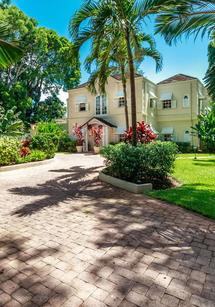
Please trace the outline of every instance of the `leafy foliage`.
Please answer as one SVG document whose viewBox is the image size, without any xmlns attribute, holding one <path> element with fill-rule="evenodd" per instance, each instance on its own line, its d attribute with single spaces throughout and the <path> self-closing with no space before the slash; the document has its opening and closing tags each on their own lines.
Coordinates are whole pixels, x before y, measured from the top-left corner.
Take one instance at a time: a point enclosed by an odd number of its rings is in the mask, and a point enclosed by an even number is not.
<svg viewBox="0 0 215 307">
<path fill-rule="evenodd" d="M 101 146 L 102 137 L 103 133 L 103 126 L 98 125 L 100 126 L 97 127 L 93 126 L 90 128 L 90 133 L 92 134 L 94 141 L 95 146 L 97 147 Z"/>
<path fill-rule="evenodd" d="M 19 156 L 20 144 L 20 143 L 18 139 L 6 136 L 1 136 L 0 139 L 0 166 L 4 166 L 14 164 L 17 162 Z"/>
<path fill-rule="evenodd" d="M 152 39 L 149 40 L 150 36 L 146 37 L 142 31 L 143 19 L 141 8 L 142 3 L 135 0 L 113 0 L 109 1 L 103 0 L 101 1 L 86 1 L 72 19 L 70 25 L 70 32 L 73 38 L 75 47 L 78 51 L 83 44 L 89 40 L 92 44 L 92 53 L 88 59 L 90 63 L 95 60 L 97 64 L 97 69 L 93 76 L 92 83 L 99 79 L 99 87 L 104 87 L 107 76 L 111 70 L 109 66 L 111 50 L 115 50 L 113 56 L 117 56 L 117 62 L 119 53 L 115 51 L 119 48 L 125 52 L 124 56 L 125 60 L 124 64 L 128 62 L 131 94 L 131 110 L 132 128 L 134 132 L 132 142 L 135 146 L 137 142 L 136 135 L 136 105 L 135 82 L 135 60 L 139 60 L 149 55 L 158 61 L 159 54 L 149 44 L 149 48 L 143 48 L 142 43 L 145 41 L 152 42 Z M 104 44 L 108 47 L 103 48 L 102 44 Z"/>
<path fill-rule="evenodd" d="M 174 42 L 184 34 L 188 36 L 192 34 L 197 36 L 200 32 L 202 36 L 206 34 L 210 34 L 214 31 L 215 17 L 215 5 L 214 0 L 182 0 L 178 1 L 170 0 L 147 0 L 143 2 L 143 13 L 145 12 L 157 14 L 159 12 L 156 19 L 156 33 L 159 33 L 164 36 L 165 40 L 170 44 Z"/>
<path fill-rule="evenodd" d="M 206 82 L 206 86 L 209 94 L 213 100 L 214 102 L 215 100 L 215 35 L 213 35 L 213 39 L 210 43 L 208 49 L 208 58 L 209 66 L 205 76 L 204 81 Z"/>
<path fill-rule="evenodd" d="M 103 148 L 101 152 L 106 160 L 106 167 L 105 172 L 110 175 L 121 179 L 136 183 L 143 183 L 152 182 L 154 185 L 154 187 L 162 185 L 162 183 L 166 182 L 167 178 L 173 170 L 174 163 L 176 158 L 177 150 L 177 145 L 171 142 L 162 142 L 158 141 L 158 142 L 141 145 L 135 147 L 129 144 L 122 143 L 115 145 L 109 145 Z"/>
<path fill-rule="evenodd" d="M 73 134 L 76 139 L 76 145 L 79 146 L 83 146 L 84 139 L 82 130 L 80 126 L 76 123 L 73 128 Z"/>
<path fill-rule="evenodd" d="M 38 26 L 35 20 L 27 16 L 20 10 L 14 6 L 9 6 L 3 10 L 0 9 L 0 21 L 10 23 L 10 40 L 18 39 L 20 43 L 20 48 L 24 51 L 24 56 L 16 64 L 9 68 L 4 70 L 0 70 L 0 100 L 4 109 L 10 109 L 15 105 L 21 113 L 20 118 L 27 124 L 32 121 L 41 121 L 40 116 L 42 116 L 42 120 L 50 120 L 50 117 L 63 116 L 64 108 L 56 97 L 61 89 L 67 90 L 68 88 L 72 88 L 78 83 L 80 75 L 79 66 L 79 62 L 72 49 L 73 45 L 64 37 L 59 36 L 55 31 L 44 28 Z M 44 118 L 44 108 L 47 112 L 47 117 Z M 48 97 L 44 100 L 42 97 Z M 51 107 L 53 102 L 53 109 Z"/>
<path fill-rule="evenodd" d="M 146 144 L 151 142 L 157 138 L 157 136 L 152 130 L 149 124 L 147 124 L 143 121 L 137 123 L 136 134 L 137 132 L 137 142 L 139 143 Z M 124 134 L 124 138 L 125 142 L 130 143 L 132 142 L 133 132 L 133 130 L 131 126 Z"/>
<path fill-rule="evenodd" d="M 73 153 L 76 152 L 76 141 L 66 134 L 62 135 L 59 139 L 58 151 L 61 152 L 69 152 Z"/>
<path fill-rule="evenodd" d="M 64 131 L 61 126 L 60 126 L 56 123 L 52 121 L 53 122 L 39 122 L 36 127 L 36 132 L 39 133 L 48 133 L 55 134 L 57 136 L 61 136 L 64 132 Z"/>
<path fill-rule="evenodd" d="M 10 34 L 10 29 L 9 25 L 5 22 L 0 21 L 0 69 L 4 69 L 18 61 L 22 55 L 23 54 L 21 49 L 19 48 L 15 42 L 9 42 Z"/>
<path fill-rule="evenodd" d="M 215 152 L 215 104 L 213 103 L 211 107 L 208 107 L 206 111 L 199 116 L 199 121 L 194 128 L 194 129 L 198 134 L 199 137 L 203 143 L 205 143 L 209 151 L 211 151 Z"/>
<path fill-rule="evenodd" d="M 38 150 L 45 152 L 48 158 L 54 157 L 54 156 L 57 151 L 58 146 L 59 142 L 59 138 L 53 134 L 49 133 L 41 133 L 32 137 L 30 148 Z"/>
<path fill-rule="evenodd" d="M 46 153 L 42 151 L 38 150 L 32 150 L 30 154 L 25 156 L 21 157 L 18 158 L 17 163 L 27 163 L 31 162 L 42 161 L 48 158 Z"/>
<path fill-rule="evenodd" d="M 24 130 L 23 127 L 23 122 L 19 119 L 20 113 L 17 113 L 16 111 L 16 107 L 14 107 L 11 109 L 5 112 L 4 109 L 0 107 L 0 135 L 17 136 L 22 135 Z"/>
</svg>

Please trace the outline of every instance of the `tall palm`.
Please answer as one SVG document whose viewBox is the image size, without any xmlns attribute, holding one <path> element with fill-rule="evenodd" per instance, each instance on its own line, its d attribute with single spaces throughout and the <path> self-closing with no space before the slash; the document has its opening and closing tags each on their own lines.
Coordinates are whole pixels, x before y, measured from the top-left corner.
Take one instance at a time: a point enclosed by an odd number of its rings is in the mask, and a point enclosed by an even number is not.
<svg viewBox="0 0 215 307">
<path fill-rule="evenodd" d="M 0 69 L 2 69 L 6 68 L 11 65 L 15 62 L 20 58 L 22 54 L 22 50 L 13 42 L 10 41 L 10 31 L 11 33 L 10 27 L 6 24 L 2 22 L 0 22 Z"/>
<path fill-rule="evenodd" d="M 85 62 L 85 66 L 90 75 L 88 86 L 92 93 L 97 93 L 97 86 L 100 93 L 105 94 L 105 86 L 108 80 L 108 77 L 113 74 L 120 74 L 122 82 L 124 98 L 125 120 L 127 130 L 129 127 L 129 119 L 127 99 L 127 85 L 126 74 L 127 68 L 125 47 L 119 34 L 119 40 L 112 36 L 103 37 L 101 42 L 99 42 L 99 48 L 97 48 L 97 41 L 95 40 L 93 41 L 91 53 L 87 58 Z M 93 66 L 93 72 L 91 71 Z"/>
<path fill-rule="evenodd" d="M 211 34 L 215 29 L 215 0 L 182 0 L 178 1 L 170 0 L 145 0 L 142 4 L 142 8 L 143 12 L 152 13 L 158 13 L 156 20 L 156 33 L 159 33 L 164 36 L 165 40 L 170 44 L 176 41 L 180 36 L 184 34 L 188 36 L 191 34 L 198 35 L 199 33 L 203 36 L 205 34 Z"/>
<path fill-rule="evenodd" d="M 140 13 L 139 1 L 133 0 L 103 0 L 97 1 L 91 0 L 93 1 L 87 1 L 75 15 L 72 19 L 70 25 L 70 32 L 78 49 L 87 41 L 96 39 L 99 47 L 102 38 L 109 33 L 115 36 L 119 31 L 125 40 L 126 48 L 126 56 L 128 63 L 130 80 L 131 100 L 131 113 L 133 133 L 133 138 L 132 142 L 134 146 L 137 144 L 136 129 L 136 104 L 135 81 L 135 60 L 133 50 L 139 43 L 138 36 L 141 30 L 142 17 Z M 110 33 L 110 24 L 114 25 L 115 32 Z"/>
<path fill-rule="evenodd" d="M 105 92 L 105 86 L 107 82 L 108 77 L 112 74 L 116 73 L 121 75 L 121 79 L 122 83 L 124 99 L 125 103 L 125 114 L 126 128 L 129 129 L 129 119 L 127 99 L 127 85 L 128 69 L 127 52 L 125 40 L 120 31 L 117 35 L 108 35 L 107 37 L 103 37 L 98 49 L 97 46 L 96 41 L 93 41 L 91 54 L 86 61 L 86 67 L 88 71 L 91 75 L 89 82 L 89 87 L 92 92 L 96 93 L 96 86 L 98 83 L 99 91 L 103 93 Z M 150 35 L 140 33 L 138 37 L 139 41 L 138 47 L 136 43 L 133 51 L 135 63 L 135 67 L 136 66 L 143 61 L 146 56 L 150 57 L 154 59 L 156 63 L 156 70 L 160 70 L 162 65 L 162 58 L 159 52 L 156 50 L 154 42 Z M 91 66 L 95 67 L 93 73 L 91 73 Z M 148 46 L 144 46 L 146 42 Z"/>
</svg>

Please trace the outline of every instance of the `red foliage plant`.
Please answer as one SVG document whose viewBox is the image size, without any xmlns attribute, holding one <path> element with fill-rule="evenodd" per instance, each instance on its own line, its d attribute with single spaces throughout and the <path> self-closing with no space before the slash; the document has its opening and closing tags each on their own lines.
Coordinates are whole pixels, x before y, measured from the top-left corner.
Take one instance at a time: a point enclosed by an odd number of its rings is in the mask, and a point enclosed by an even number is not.
<svg viewBox="0 0 215 307">
<path fill-rule="evenodd" d="M 76 145 L 79 146 L 83 146 L 84 139 L 83 134 L 83 133 L 80 126 L 76 123 L 73 128 L 73 134 L 76 138 Z"/>
<path fill-rule="evenodd" d="M 144 121 L 137 123 L 137 139 L 138 143 L 146 144 L 149 143 L 153 141 L 157 138 L 157 134 L 155 134 L 152 130 L 150 125 L 145 123 Z M 124 141 L 128 143 L 132 143 L 133 130 L 131 126 L 124 134 Z"/>
<path fill-rule="evenodd" d="M 21 145 L 20 154 L 21 157 L 25 157 L 31 154 L 31 151 L 29 147 L 30 143 L 30 140 L 26 139 L 27 140 L 23 140 L 21 143 L 22 147 Z"/>
<path fill-rule="evenodd" d="M 95 146 L 98 147 L 102 144 L 101 143 L 103 132 L 103 127 L 104 126 L 100 125 L 97 127 L 94 126 L 90 127 L 90 129 L 94 139 Z"/>
</svg>

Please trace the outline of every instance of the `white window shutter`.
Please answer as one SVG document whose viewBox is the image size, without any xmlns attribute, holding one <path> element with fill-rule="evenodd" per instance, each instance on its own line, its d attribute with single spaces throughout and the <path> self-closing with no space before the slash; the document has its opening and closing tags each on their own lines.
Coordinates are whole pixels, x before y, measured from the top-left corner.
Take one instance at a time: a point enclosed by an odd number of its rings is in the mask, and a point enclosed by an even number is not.
<svg viewBox="0 0 215 307">
<path fill-rule="evenodd" d="M 89 103 L 86 103 L 86 111 L 89 111 Z"/>
<path fill-rule="evenodd" d="M 173 109 L 177 108 L 177 101 L 176 100 L 172 100 L 171 108 Z"/>
</svg>

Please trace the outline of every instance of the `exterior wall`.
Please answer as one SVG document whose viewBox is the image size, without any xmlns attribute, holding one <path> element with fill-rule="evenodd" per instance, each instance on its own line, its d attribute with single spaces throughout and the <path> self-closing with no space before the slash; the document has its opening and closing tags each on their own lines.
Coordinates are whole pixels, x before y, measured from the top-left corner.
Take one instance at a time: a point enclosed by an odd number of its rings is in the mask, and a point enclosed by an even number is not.
<svg viewBox="0 0 215 307">
<path fill-rule="evenodd" d="M 209 98 L 206 90 L 200 81 L 196 79 L 184 81 L 180 81 L 157 85 L 143 77 L 137 77 L 135 81 L 136 85 L 137 115 L 137 121 L 145 121 L 150 124 L 154 129 L 160 133 L 166 128 L 173 128 L 173 140 L 179 142 L 183 142 L 189 139 L 192 145 L 197 145 L 198 141 L 196 137 L 192 135 L 185 135 L 186 131 L 192 132 L 191 127 L 197 123 L 198 115 L 201 109 L 208 105 Z M 99 117 L 96 113 L 96 95 L 91 94 L 86 87 L 81 87 L 69 91 L 68 108 L 68 126 L 69 134 L 72 134 L 72 130 L 75 123 L 82 125 L 94 116 Z M 107 108 L 107 114 L 100 116 L 119 128 L 108 128 L 108 142 L 118 142 L 120 133 L 121 135 L 126 128 L 125 119 L 125 114 L 124 107 L 119 107 L 118 103 L 119 93 L 123 92 L 122 83 L 114 78 L 110 77 L 106 86 Z M 161 98 L 164 93 L 172 93 L 173 97 L 174 107 L 170 109 L 163 109 Z M 88 107 L 86 111 L 80 113 L 77 109 L 77 103 L 76 99 L 80 96 L 85 96 Z M 131 100 L 130 85 L 128 80 L 127 88 L 129 119 L 131 125 Z M 189 106 L 182 105 L 184 96 L 189 96 Z"/>
</svg>

